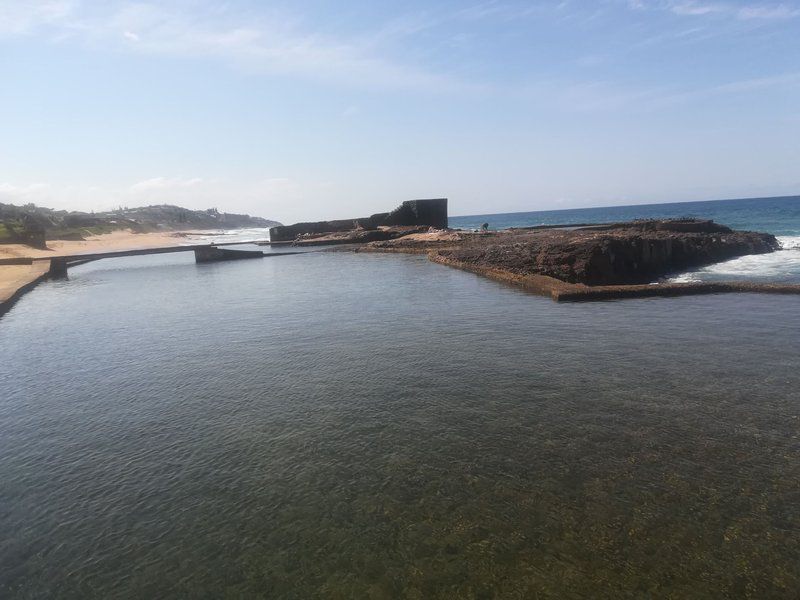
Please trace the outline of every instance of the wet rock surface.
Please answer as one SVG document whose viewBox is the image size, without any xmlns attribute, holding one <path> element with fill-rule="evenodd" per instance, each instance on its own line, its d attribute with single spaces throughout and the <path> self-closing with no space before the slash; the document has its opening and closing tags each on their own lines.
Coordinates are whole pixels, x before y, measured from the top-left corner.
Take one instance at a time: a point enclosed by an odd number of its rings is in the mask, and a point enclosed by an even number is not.
<svg viewBox="0 0 800 600">
<path fill-rule="evenodd" d="M 687 220 L 640 221 L 568 230 L 522 230 L 476 234 L 462 233 L 446 236 L 410 236 L 396 240 L 371 244 L 376 249 L 407 251 L 426 249 L 433 251 L 444 260 L 486 269 L 495 269 L 518 275 L 545 275 L 565 282 L 592 285 L 619 285 L 648 283 L 673 273 L 749 254 L 767 253 L 779 249 L 779 243 L 770 233 L 735 231 L 713 221 Z"/>
</svg>

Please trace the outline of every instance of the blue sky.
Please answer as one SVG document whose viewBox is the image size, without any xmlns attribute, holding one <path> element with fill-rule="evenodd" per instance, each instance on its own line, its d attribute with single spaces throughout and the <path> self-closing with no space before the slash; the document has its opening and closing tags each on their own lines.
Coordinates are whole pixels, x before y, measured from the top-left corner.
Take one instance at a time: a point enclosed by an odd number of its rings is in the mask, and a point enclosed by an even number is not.
<svg viewBox="0 0 800 600">
<path fill-rule="evenodd" d="M 755 0 L 623 0 L 528 2 L 294 2 L 0 0 L 0 201 L 89 210 L 167 202 L 193 207 L 247 212 L 284 221 L 354 216 L 384 210 L 412 197 L 449 197 L 452 214 L 463 214 L 800 193 L 800 2 L 763 2 Z"/>
</svg>

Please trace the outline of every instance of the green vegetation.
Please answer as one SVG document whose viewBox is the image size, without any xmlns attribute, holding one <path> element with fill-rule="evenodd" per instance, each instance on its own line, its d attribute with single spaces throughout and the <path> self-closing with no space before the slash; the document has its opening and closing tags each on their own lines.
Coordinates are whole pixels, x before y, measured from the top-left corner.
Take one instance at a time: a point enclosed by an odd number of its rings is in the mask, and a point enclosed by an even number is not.
<svg viewBox="0 0 800 600">
<path fill-rule="evenodd" d="M 0 243 L 8 243 L 8 241 L 14 238 L 15 234 L 15 223 L 0 223 Z"/>
<path fill-rule="evenodd" d="M 62 239 L 75 240 L 123 229 L 129 229 L 138 233 L 155 231 L 189 229 L 226 229 L 271 227 L 280 224 L 274 221 L 248 215 L 221 213 L 215 208 L 200 211 L 169 205 L 158 205 L 134 208 L 120 207 L 116 210 L 98 213 L 89 213 L 74 211 L 59 211 L 30 204 L 19 206 L 0 203 L 0 243 L 22 243 L 41 246 L 45 240 Z"/>
</svg>

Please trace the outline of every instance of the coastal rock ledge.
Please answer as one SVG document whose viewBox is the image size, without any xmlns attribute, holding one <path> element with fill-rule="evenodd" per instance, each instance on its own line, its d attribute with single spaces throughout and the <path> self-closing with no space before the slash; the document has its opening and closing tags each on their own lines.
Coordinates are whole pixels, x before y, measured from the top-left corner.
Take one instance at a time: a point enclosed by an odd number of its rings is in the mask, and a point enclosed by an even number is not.
<svg viewBox="0 0 800 600">
<path fill-rule="evenodd" d="M 544 276 L 568 283 L 590 286 L 629 285 L 650 283 L 671 274 L 749 254 L 760 254 L 779 250 L 780 244 L 772 234 L 734 230 L 708 220 L 682 219 L 678 220 L 649 220 L 590 227 L 538 230 L 534 228 L 476 234 L 462 233 L 445 241 L 414 236 L 370 244 L 374 250 L 403 251 L 429 251 L 436 262 L 480 272 L 506 273 L 509 277 L 528 276 Z"/>
<path fill-rule="evenodd" d="M 774 236 L 765 233 L 734 231 L 711 221 L 648 221 L 608 227 L 604 230 L 552 231 L 544 235 L 521 236 L 483 247 L 470 245 L 451 251 L 451 257 L 459 261 L 500 268 L 523 274 L 543 274 L 571 283 L 582 283 L 588 285 L 615 285 L 649 283 L 667 275 L 749 254 L 761 254 L 778 250 L 779 244 Z"/>
</svg>

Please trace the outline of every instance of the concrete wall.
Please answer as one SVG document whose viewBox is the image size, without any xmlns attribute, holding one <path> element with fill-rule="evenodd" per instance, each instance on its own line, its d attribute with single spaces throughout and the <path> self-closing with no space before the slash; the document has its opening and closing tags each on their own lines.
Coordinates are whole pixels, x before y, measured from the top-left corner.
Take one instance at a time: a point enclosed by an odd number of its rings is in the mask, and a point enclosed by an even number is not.
<svg viewBox="0 0 800 600">
<path fill-rule="evenodd" d="M 448 218 L 447 199 L 426 199 L 424 200 L 412 200 L 403 202 L 401 206 L 390 213 L 380 225 L 399 226 L 427 226 L 439 229 L 444 229 L 448 227 Z"/>
<path fill-rule="evenodd" d="M 402 202 L 400 207 L 389 213 L 379 213 L 366 217 L 342 220 L 298 223 L 293 225 L 274 227 L 270 229 L 270 239 L 274 242 L 286 242 L 295 240 L 301 234 L 318 234 L 351 231 L 357 229 L 375 229 L 380 226 L 427 226 L 442 229 L 448 226 L 447 199 L 421 199 Z"/>
</svg>

